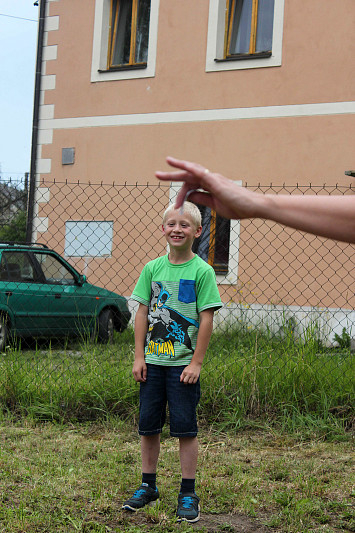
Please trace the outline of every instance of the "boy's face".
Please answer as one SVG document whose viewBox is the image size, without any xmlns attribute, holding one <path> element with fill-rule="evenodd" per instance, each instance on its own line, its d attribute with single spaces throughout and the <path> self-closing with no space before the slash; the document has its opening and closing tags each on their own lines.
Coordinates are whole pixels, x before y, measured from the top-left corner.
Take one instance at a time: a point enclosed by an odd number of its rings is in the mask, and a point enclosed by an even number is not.
<svg viewBox="0 0 355 533">
<path fill-rule="evenodd" d="M 171 210 L 167 215 L 162 227 L 164 234 L 170 247 L 177 249 L 186 250 L 191 249 L 194 239 L 201 236 L 202 226 L 196 226 L 189 214 L 185 213 L 180 214 L 179 210 Z"/>
</svg>

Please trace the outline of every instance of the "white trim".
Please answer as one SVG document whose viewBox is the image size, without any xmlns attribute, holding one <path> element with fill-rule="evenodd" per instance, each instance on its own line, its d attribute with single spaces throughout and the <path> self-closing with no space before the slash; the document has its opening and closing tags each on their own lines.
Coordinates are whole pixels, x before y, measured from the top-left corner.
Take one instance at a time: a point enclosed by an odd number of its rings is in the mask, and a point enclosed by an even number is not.
<svg viewBox="0 0 355 533">
<path fill-rule="evenodd" d="M 49 46 L 45 46 L 43 50 L 43 60 L 44 62 L 50 60 L 56 60 L 57 58 L 57 52 L 58 46 L 56 45 L 51 45 Z"/>
<path fill-rule="evenodd" d="M 42 75 L 41 86 L 41 91 L 51 90 L 55 89 L 56 83 L 56 75 Z"/>
<path fill-rule="evenodd" d="M 53 129 L 40 129 L 38 133 L 38 144 L 43 145 L 45 145 L 52 144 L 53 138 Z"/>
<path fill-rule="evenodd" d="M 272 56 L 268 58 L 217 62 L 214 59 L 223 59 L 223 53 L 225 29 L 225 20 L 226 0 L 210 0 L 209 11 L 208 31 L 206 55 L 206 72 L 237 70 L 254 68 L 271 67 L 280 66 L 282 59 L 282 40 L 283 34 L 284 0 L 275 0 L 274 7 L 273 38 L 272 45 Z"/>
<path fill-rule="evenodd" d="M 33 224 L 34 228 L 34 232 L 39 232 L 43 233 L 48 231 L 49 221 L 48 217 L 39 217 L 37 216 L 35 217 L 34 218 Z"/>
<path fill-rule="evenodd" d="M 38 193 L 38 197 L 37 202 L 40 203 L 48 203 L 50 200 L 50 188 L 48 187 L 38 187 L 37 191 Z"/>
<path fill-rule="evenodd" d="M 95 5 L 95 11 L 92 60 L 91 77 L 91 82 L 96 82 L 154 77 L 155 73 L 157 45 L 158 22 L 159 10 L 159 0 L 151 0 L 148 53 L 147 68 L 134 70 L 113 71 L 99 72 L 106 69 L 107 59 L 108 31 L 108 24 L 110 8 L 110 0 L 96 0 Z"/>
<path fill-rule="evenodd" d="M 40 120 L 44 120 L 53 119 L 54 117 L 54 105 L 52 104 L 49 104 L 45 105 L 41 105 L 39 111 L 40 116 Z"/>
<path fill-rule="evenodd" d="M 221 285 L 232 284 L 236 284 L 238 280 L 239 254 L 240 232 L 240 220 L 231 220 L 230 229 L 229 257 L 228 268 L 228 275 L 216 275 L 217 283 Z M 242 180 L 238 180 L 234 182 L 241 187 L 242 185 Z"/>
<path fill-rule="evenodd" d="M 51 171 L 51 165 L 52 159 L 45 159 L 39 158 L 37 162 L 37 175 L 40 174 L 49 174 Z"/>
<path fill-rule="evenodd" d="M 201 122 L 228 120 L 256 119 L 329 115 L 346 114 L 355 114 L 355 101 L 353 102 L 342 102 L 311 104 L 241 108 L 198 110 L 175 112 L 166 112 L 118 115 L 79 117 L 42 120 L 40 127 L 46 129 L 68 129 L 94 127 L 125 126 L 138 125 L 148 125 L 168 123 Z"/>
<path fill-rule="evenodd" d="M 45 21 L 45 32 L 51 31 L 55 31 L 59 29 L 59 16 L 46 16 Z"/>
<path fill-rule="evenodd" d="M 52 159 L 42 159 L 42 146 L 48 144 L 52 144 L 53 140 L 53 129 L 41 128 L 41 123 L 45 120 L 54 118 L 54 105 L 45 105 L 45 91 L 55 89 L 56 83 L 56 76 L 46 74 L 48 60 L 57 60 L 58 45 L 52 45 L 48 46 L 48 36 L 49 32 L 59 30 L 59 16 L 49 16 L 49 3 L 53 2 L 58 0 L 47 0 L 44 27 L 44 49 L 43 58 L 41 66 L 41 86 L 39 106 L 39 127 L 37 159 L 36 180 L 37 186 L 39 183 L 40 174 L 50 174 Z M 34 220 L 32 232 L 32 241 L 36 242 L 38 232 L 44 232 L 48 230 L 48 217 L 38 217 L 40 199 L 35 198 L 34 209 Z M 37 187 L 35 193 L 38 194 Z"/>
</svg>

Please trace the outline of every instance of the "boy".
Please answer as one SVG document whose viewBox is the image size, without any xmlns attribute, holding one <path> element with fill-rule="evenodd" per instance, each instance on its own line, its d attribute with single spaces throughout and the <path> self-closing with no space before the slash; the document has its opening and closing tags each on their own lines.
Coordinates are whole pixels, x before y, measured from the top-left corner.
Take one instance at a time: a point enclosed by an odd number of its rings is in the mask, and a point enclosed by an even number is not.
<svg viewBox="0 0 355 533">
<path fill-rule="evenodd" d="M 182 478 L 178 500 L 177 521 L 197 522 L 200 518 L 199 499 L 195 493 L 195 477 L 198 453 L 196 409 L 200 396 L 200 371 L 212 331 L 214 310 L 222 306 L 213 268 L 192 252 L 193 240 L 200 236 L 202 231 L 200 210 L 193 203 L 186 202 L 182 213 L 170 206 L 164 213 L 162 229 L 170 249 L 169 254 L 149 262 L 143 269 L 132 296 L 139 304 L 135 320 L 135 359 L 133 367 L 133 376 L 140 385 L 140 405 L 139 432 L 141 436 L 142 484 L 130 499 L 124 502 L 123 509 L 135 511 L 158 499 L 159 495 L 156 485 L 156 470 L 160 448 L 160 434 L 165 421 L 167 402 L 169 406 L 170 422 L 170 435 L 179 438 L 180 459 Z"/>
</svg>

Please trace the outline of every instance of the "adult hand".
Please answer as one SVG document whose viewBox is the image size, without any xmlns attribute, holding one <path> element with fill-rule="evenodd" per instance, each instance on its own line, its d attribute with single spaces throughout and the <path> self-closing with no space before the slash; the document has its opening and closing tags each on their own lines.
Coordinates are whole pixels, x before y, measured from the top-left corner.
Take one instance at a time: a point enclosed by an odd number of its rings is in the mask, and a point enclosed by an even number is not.
<svg viewBox="0 0 355 533">
<path fill-rule="evenodd" d="M 179 160 L 172 157 L 167 157 L 167 161 L 169 165 L 180 170 L 168 172 L 157 171 L 155 176 L 159 179 L 165 181 L 180 181 L 184 182 L 182 187 L 178 194 L 175 205 L 176 209 L 182 206 L 187 193 L 192 201 L 212 208 L 225 218 L 234 219 L 239 219 L 250 218 L 257 216 L 256 211 L 257 205 L 263 196 L 246 189 L 220 174 L 211 172 L 200 164 L 195 163 L 183 160 Z M 203 189 L 203 191 L 198 191 L 195 189 Z"/>
</svg>

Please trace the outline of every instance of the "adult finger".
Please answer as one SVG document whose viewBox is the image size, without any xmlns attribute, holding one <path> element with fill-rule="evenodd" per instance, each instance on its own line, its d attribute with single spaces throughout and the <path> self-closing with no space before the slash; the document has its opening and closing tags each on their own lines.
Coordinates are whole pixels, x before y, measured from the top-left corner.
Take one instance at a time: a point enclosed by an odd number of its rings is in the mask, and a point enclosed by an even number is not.
<svg viewBox="0 0 355 533">
<path fill-rule="evenodd" d="M 192 162 L 186 160 L 182 160 L 169 156 L 165 159 L 169 165 L 175 168 L 178 168 L 185 171 L 191 175 L 199 178 L 203 178 L 205 174 L 207 169 L 200 164 Z"/>
</svg>

